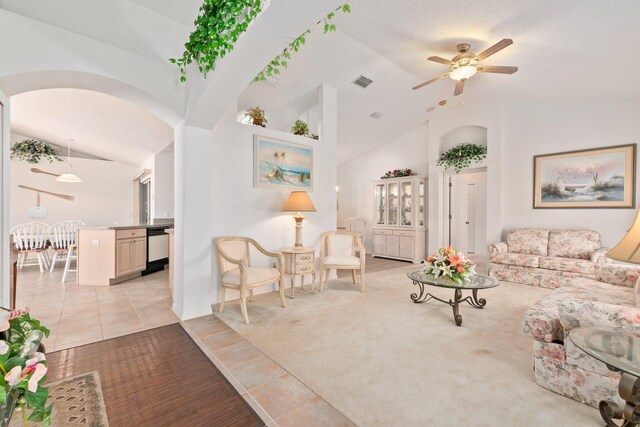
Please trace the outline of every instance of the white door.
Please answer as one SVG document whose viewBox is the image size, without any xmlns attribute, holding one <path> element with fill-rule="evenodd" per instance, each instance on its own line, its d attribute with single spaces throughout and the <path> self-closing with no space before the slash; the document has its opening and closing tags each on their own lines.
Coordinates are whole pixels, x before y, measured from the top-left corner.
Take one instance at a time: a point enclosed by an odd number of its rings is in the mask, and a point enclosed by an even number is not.
<svg viewBox="0 0 640 427">
<path fill-rule="evenodd" d="M 467 228 L 467 252 L 472 254 L 476 253 L 476 229 L 477 219 L 476 210 L 477 188 L 476 183 L 466 184 L 467 200 L 467 218 L 466 222 Z"/>
<path fill-rule="evenodd" d="M 10 136 L 9 113 L 9 105 L 8 100 L 0 91 L 0 141 L 1 145 L 0 158 L 0 230 L 1 236 L 0 240 L 1 244 L 0 253 L 0 279 L 2 282 L 2 306 L 9 307 L 9 288 L 10 284 L 9 277 L 9 178 L 9 156 Z"/>
<path fill-rule="evenodd" d="M 467 206 L 468 202 L 467 189 L 467 185 L 463 176 L 457 174 L 450 176 L 449 186 L 450 218 L 449 224 L 450 228 L 450 245 L 459 250 L 466 253 L 468 250 L 468 241 Z"/>
</svg>

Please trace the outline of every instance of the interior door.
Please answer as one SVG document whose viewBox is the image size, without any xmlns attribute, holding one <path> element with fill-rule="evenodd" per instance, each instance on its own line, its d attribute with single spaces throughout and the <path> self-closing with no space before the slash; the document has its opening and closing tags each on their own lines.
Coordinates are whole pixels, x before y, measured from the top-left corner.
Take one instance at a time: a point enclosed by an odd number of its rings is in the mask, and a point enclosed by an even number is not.
<svg viewBox="0 0 640 427">
<path fill-rule="evenodd" d="M 467 219 L 466 223 L 467 227 L 467 252 L 472 254 L 476 253 L 476 234 L 477 218 L 476 211 L 477 207 L 476 203 L 477 195 L 477 185 L 474 183 L 470 183 L 466 185 L 467 193 Z"/>
<path fill-rule="evenodd" d="M 449 213 L 450 239 L 449 244 L 455 248 L 463 252 L 468 252 L 468 223 L 467 219 L 468 211 L 467 205 L 468 201 L 467 190 L 467 186 L 463 176 L 457 174 L 450 176 L 449 187 L 449 200 L 450 206 Z"/>
</svg>

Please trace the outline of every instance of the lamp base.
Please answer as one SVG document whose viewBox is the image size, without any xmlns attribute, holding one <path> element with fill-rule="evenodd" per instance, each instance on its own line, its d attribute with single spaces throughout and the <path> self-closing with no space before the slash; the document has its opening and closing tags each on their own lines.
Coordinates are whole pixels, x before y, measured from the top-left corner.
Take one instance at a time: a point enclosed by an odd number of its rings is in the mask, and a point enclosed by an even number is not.
<svg viewBox="0 0 640 427">
<path fill-rule="evenodd" d="M 302 248 L 303 247 L 302 240 L 302 223 L 305 217 L 303 215 L 299 214 L 293 217 L 296 223 L 296 229 L 295 235 L 296 233 L 295 243 L 294 247 L 298 248 Z"/>
</svg>

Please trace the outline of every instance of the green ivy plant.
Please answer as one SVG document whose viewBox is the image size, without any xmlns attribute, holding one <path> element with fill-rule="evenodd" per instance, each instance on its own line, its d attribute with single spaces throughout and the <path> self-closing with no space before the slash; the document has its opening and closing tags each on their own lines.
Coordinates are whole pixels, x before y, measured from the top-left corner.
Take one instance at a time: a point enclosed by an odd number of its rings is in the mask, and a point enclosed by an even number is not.
<svg viewBox="0 0 640 427">
<path fill-rule="evenodd" d="M 186 69 L 189 64 L 197 62 L 199 71 L 205 76 L 215 69 L 216 61 L 231 52 L 240 36 L 247 30 L 251 22 L 255 20 L 262 10 L 264 0 L 204 0 L 200 8 L 198 16 L 194 22 L 195 28 L 185 45 L 185 50 L 182 57 L 168 59 L 172 63 L 178 65 L 181 74 L 180 81 L 186 82 Z"/>
<path fill-rule="evenodd" d="M 291 129 L 291 133 L 295 135 L 305 136 L 306 137 L 317 140 L 319 139 L 319 136 L 315 134 L 311 134 L 308 125 L 305 121 L 301 120 L 297 120 L 294 124 Z"/>
<path fill-rule="evenodd" d="M 311 29 L 308 29 L 294 40 L 279 54 L 254 78 L 253 82 L 266 81 L 268 77 L 272 77 L 281 73 L 280 68 L 288 68 L 288 62 L 291 58 L 291 54 L 299 51 L 299 50 L 306 42 L 306 37 L 311 33 Z M 337 28 L 335 24 L 330 21 L 336 16 L 336 12 L 350 13 L 351 9 L 349 4 L 343 4 L 321 20 L 317 22 L 317 26 L 322 25 L 325 34 L 329 32 L 335 32 Z"/>
<path fill-rule="evenodd" d="M 470 166 L 473 163 L 477 163 L 486 158 L 487 150 L 487 146 L 470 143 L 464 143 L 458 145 L 455 147 L 442 154 L 437 162 L 437 166 L 444 166 L 445 170 L 452 168 L 457 174 L 463 169 Z"/>
<path fill-rule="evenodd" d="M 17 158 L 22 161 L 25 161 L 29 163 L 36 164 L 40 162 L 40 160 L 45 159 L 51 162 L 63 160 L 52 146 L 45 142 L 32 139 L 27 139 L 14 143 L 10 150 L 10 158 Z"/>
</svg>

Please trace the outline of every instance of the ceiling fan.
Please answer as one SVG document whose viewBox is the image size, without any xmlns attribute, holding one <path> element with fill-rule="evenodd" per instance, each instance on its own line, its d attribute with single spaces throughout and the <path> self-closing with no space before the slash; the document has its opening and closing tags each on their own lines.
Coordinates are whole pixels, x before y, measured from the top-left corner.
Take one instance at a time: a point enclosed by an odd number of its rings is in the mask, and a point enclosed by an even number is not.
<svg viewBox="0 0 640 427">
<path fill-rule="evenodd" d="M 512 74 L 519 70 L 517 66 L 492 66 L 478 65 L 482 61 L 513 43 L 512 39 L 504 39 L 477 55 L 469 50 L 471 46 L 466 43 L 458 44 L 457 47 L 459 54 L 450 60 L 437 56 L 432 56 L 427 59 L 450 67 L 450 71 L 446 73 L 413 87 L 413 91 L 419 89 L 427 85 L 443 78 L 448 77 L 456 81 L 454 93 L 456 96 L 462 94 L 466 80 L 473 76 L 478 72 L 506 74 Z"/>
</svg>

